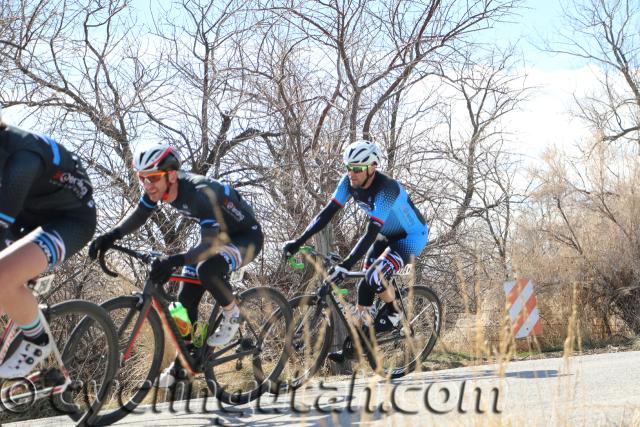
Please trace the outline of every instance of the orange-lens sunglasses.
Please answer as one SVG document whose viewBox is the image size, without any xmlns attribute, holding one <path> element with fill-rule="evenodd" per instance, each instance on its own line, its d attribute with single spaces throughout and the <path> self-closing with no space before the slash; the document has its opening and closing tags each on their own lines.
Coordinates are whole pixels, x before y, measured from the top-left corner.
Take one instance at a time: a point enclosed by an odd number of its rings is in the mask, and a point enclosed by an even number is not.
<svg viewBox="0 0 640 427">
<path fill-rule="evenodd" d="M 163 176 L 167 175 L 167 172 L 162 171 L 164 172 L 158 172 L 142 174 L 143 173 L 138 172 L 137 175 L 141 183 L 147 182 L 152 184 L 156 183 L 161 180 Z"/>
</svg>

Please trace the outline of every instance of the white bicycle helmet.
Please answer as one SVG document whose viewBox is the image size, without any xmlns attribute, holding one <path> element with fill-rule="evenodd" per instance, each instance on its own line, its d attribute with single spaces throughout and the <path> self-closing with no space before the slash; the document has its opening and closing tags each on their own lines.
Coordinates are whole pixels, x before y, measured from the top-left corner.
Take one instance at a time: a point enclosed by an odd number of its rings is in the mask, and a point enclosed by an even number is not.
<svg viewBox="0 0 640 427">
<path fill-rule="evenodd" d="M 178 170 L 180 167 L 180 159 L 177 151 L 168 144 L 163 143 L 159 143 L 151 146 L 147 146 L 140 148 L 134 153 L 133 162 L 134 169 L 138 172 L 152 172 L 159 171 Z"/>
<path fill-rule="evenodd" d="M 343 160 L 346 165 L 352 164 L 367 165 L 375 164 L 380 165 L 381 163 L 381 153 L 377 145 L 372 142 L 364 140 L 358 140 L 348 145 L 343 154 Z"/>
</svg>

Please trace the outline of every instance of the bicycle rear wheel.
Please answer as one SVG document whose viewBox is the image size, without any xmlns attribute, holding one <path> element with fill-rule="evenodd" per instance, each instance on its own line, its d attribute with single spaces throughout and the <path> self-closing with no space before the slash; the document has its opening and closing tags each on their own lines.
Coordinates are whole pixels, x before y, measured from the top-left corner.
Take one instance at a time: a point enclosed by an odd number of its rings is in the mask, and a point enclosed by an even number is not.
<svg viewBox="0 0 640 427">
<path fill-rule="evenodd" d="M 159 373 L 163 357 L 164 347 L 164 331 L 157 313 L 151 307 L 129 352 L 127 360 L 123 360 L 114 382 L 114 386 L 105 399 L 105 404 L 102 410 L 92 421 L 93 425 L 110 425 L 122 419 L 132 412 L 146 397 Z M 118 340 L 118 350 L 123 356 L 127 350 L 133 329 L 140 314 L 141 306 L 139 297 L 135 295 L 118 297 L 108 300 L 101 305 L 113 320 L 116 328 Z"/>
<path fill-rule="evenodd" d="M 54 390 L 51 394 L 50 406 L 58 413 L 65 413 L 80 425 L 93 425 L 93 419 L 102 406 L 105 398 L 113 384 L 113 380 L 118 368 L 118 353 L 116 333 L 113 324 L 105 310 L 92 302 L 81 300 L 69 300 L 50 307 L 43 310 L 48 322 L 51 336 L 59 349 L 63 365 L 72 381 L 60 394 Z M 38 379 L 50 385 L 65 381 L 54 351 L 43 365 L 42 373 L 43 377 Z"/>
<path fill-rule="evenodd" d="M 228 350 L 221 354 L 217 354 L 221 349 L 208 347 L 205 357 L 204 372 L 208 386 L 218 399 L 230 405 L 244 404 L 255 399 L 266 391 L 278 389 L 281 374 L 287 361 L 290 344 L 290 336 L 288 329 L 291 323 L 291 311 L 288 303 L 282 294 L 274 289 L 265 287 L 256 287 L 243 292 L 238 296 L 242 321 L 238 334 L 231 343 L 221 348 Z M 213 333 L 220 315 L 217 304 L 213 311 L 210 321 L 209 334 Z"/>
<path fill-rule="evenodd" d="M 293 315 L 292 332 L 292 348 L 290 352 L 289 361 L 285 369 L 284 377 L 287 388 L 297 389 L 316 373 L 323 365 L 330 348 L 333 336 L 333 326 L 331 322 L 331 314 L 329 308 L 319 304 L 314 294 L 297 296 L 289 301 Z"/>
<path fill-rule="evenodd" d="M 414 370 L 421 371 L 422 363 L 432 351 L 440 332 L 442 321 L 442 308 L 439 298 L 430 288 L 423 286 L 413 286 L 401 289 L 402 307 L 400 311 L 403 313 L 400 324 L 393 331 L 377 334 L 373 351 L 367 351 L 367 357 L 372 368 L 383 376 L 391 378 L 399 378 Z"/>
</svg>

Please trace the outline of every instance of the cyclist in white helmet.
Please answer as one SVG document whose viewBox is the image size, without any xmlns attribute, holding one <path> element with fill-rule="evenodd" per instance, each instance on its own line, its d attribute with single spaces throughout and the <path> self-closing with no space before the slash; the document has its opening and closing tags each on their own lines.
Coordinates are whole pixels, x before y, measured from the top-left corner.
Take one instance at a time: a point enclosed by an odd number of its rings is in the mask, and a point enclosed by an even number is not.
<svg viewBox="0 0 640 427">
<path fill-rule="evenodd" d="M 306 240 L 325 227 L 350 198 L 354 198 L 360 208 L 366 212 L 370 218 L 366 231 L 347 257 L 329 272 L 331 280 L 335 283 L 341 282 L 348 271 L 366 254 L 363 268 L 366 272 L 365 278 L 361 280 L 358 286 L 358 294 L 357 313 L 362 327 L 366 329 L 373 326 L 376 332 L 384 332 L 392 330 L 401 325 L 400 315 L 394 302 L 395 298 L 394 292 L 387 285 L 392 275 L 405 265 L 421 254 L 428 241 L 428 227 L 424 218 L 415 206 L 401 184 L 378 170 L 381 163 L 381 152 L 377 145 L 370 141 L 361 140 L 348 144 L 343 154 L 343 159 L 347 172 L 340 180 L 331 200 L 306 228 L 301 236 L 285 243 L 283 250 L 286 256 L 290 256 L 296 253 Z M 329 354 L 329 358 L 337 362 L 343 362 L 352 355 L 339 351 Z M 373 302 L 376 294 L 386 303 L 378 313 L 372 313 Z"/>
<path fill-rule="evenodd" d="M 136 209 L 117 224 L 115 228 L 95 239 L 90 246 L 89 255 L 95 259 L 99 254 L 112 246 L 116 240 L 140 228 L 147 220 L 160 202 L 168 203 L 184 215 L 199 222 L 201 233 L 200 242 L 194 247 L 182 253 L 158 258 L 151 265 L 150 278 L 159 284 L 167 281 L 175 267 L 183 266 L 183 275 L 199 276 L 202 286 L 183 282 L 177 298 L 186 308 L 193 325 L 198 319 L 198 306 L 205 290 L 210 291 L 215 299 L 223 307 L 223 319 L 219 327 L 207 340 L 209 346 L 221 346 L 227 344 L 236 334 L 240 325 L 240 311 L 228 280 L 230 273 L 251 262 L 260 251 L 263 244 L 263 235 L 252 208 L 232 186 L 213 179 L 179 170 L 181 163 L 177 151 L 167 144 L 157 144 L 134 153 L 133 166 L 144 189 L 144 193 Z M 161 374 L 158 385 L 169 388 L 184 371 L 177 360 Z"/>
</svg>

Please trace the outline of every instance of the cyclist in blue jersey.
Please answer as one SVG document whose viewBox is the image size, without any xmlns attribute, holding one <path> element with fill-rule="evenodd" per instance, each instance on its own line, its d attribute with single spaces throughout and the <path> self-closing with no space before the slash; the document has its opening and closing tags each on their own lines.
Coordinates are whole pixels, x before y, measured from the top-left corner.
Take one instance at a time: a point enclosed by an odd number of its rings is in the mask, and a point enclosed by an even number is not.
<svg viewBox="0 0 640 427">
<path fill-rule="evenodd" d="M 300 237 L 285 243 L 283 250 L 287 256 L 295 254 L 307 239 L 325 227 L 350 198 L 354 199 L 360 208 L 364 210 L 370 218 L 365 233 L 347 257 L 329 272 L 329 278 L 335 283 L 341 282 L 348 271 L 366 254 L 363 268 L 367 273 L 358 285 L 358 294 L 355 319 L 367 328 L 372 325 L 377 333 L 391 330 L 399 325 L 401 319 L 394 301 L 395 295 L 392 289 L 387 286 L 392 275 L 415 257 L 419 256 L 428 242 L 428 227 L 424 218 L 412 202 L 404 188 L 400 183 L 377 170 L 381 156 L 379 148 L 372 142 L 360 140 L 351 144 L 344 150 L 343 159 L 348 173 L 340 179 L 331 200 L 308 226 Z M 378 313 L 374 313 L 372 308 L 376 293 L 386 303 Z M 343 351 L 328 354 L 331 360 L 341 362 L 345 360 Z"/>
<path fill-rule="evenodd" d="M 53 268 L 85 246 L 92 238 L 96 225 L 96 211 L 93 200 L 91 183 L 79 160 L 50 137 L 20 129 L 2 122 L 0 109 L 0 306 L 19 327 L 20 333 L 17 348 L 0 364 L 0 378 L 24 377 L 51 353 L 52 343 L 47 332 L 49 328 L 38 307 L 36 298 L 25 285 L 28 281 Z"/>
<path fill-rule="evenodd" d="M 149 277 L 157 283 L 162 283 L 168 280 L 175 267 L 183 266 L 183 276 L 199 276 L 202 285 L 196 285 L 186 282 L 181 283 L 178 299 L 186 308 L 192 324 L 198 320 L 198 306 L 205 290 L 210 291 L 215 299 L 223 308 L 223 318 L 219 327 L 207 340 L 208 346 L 221 346 L 227 344 L 236 334 L 240 325 L 240 311 L 228 279 L 230 273 L 252 261 L 262 249 L 263 235 L 252 208 L 234 188 L 213 179 L 180 170 L 180 160 L 177 152 L 168 144 L 157 144 L 138 150 L 134 155 L 134 166 L 144 191 L 139 203 L 135 209 L 110 231 L 98 237 L 91 244 L 88 255 L 95 259 L 99 254 L 112 246 L 115 241 L 136 230 L 144 224 L 161 201 L 169 204 L 185 216 L 199 222 L 201 235 L 199 243 L 194 247 L 182 253 L 160 257 L 153 261 Z M 162 373 L 157 384 L 161 387 L 168 387 L 175 383 L 175 378 L 184 374 L 178 359 Z"/>
</svg>

